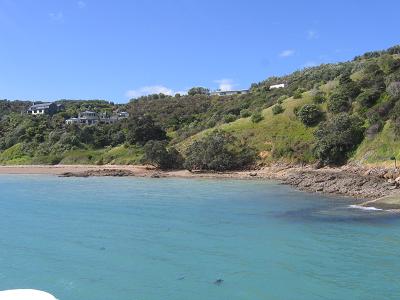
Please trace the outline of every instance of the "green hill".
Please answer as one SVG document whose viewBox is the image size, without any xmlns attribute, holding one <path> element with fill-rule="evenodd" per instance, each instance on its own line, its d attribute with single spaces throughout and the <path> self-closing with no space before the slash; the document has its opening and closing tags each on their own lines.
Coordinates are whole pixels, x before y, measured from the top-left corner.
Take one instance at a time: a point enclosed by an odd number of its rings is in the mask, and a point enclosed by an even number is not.
<svg viewBox="0 0 400 300">
<path fill-rule="evenodd" d="M 148 162 L 158 165 L 180 166 L 183 160 L 188 168 L 229 168 L 229 161 L 236 161 L 231 167 L 237 167 L 249 162 L 251 152 L 253 164 L 267 164 L 280 161 L 298 163 L 344 164 L 348 161 L 365 164 L 389 165 L 392 157 L 400 156 L 400 45 L 385 50 L 366 53 L 347 62 L 322 65 L 297 71 L 281 77 L 272 77 L 251 86 L 249 93 L 229 96 L 211 96 L 206 88 L 193 88 L 188 95 L 169 96 L 161 94 L 151 95 L 132 100 L 124 106 L 100 100 L 84 101 L 77 100 L 71 101 L 65 100 L 55 101 L 64 108 L 53 115 L 33 116 L 23 113 L 33 103 L 27 102 L 0 100 L 0 164 L 56 163 L 117 164 L 133 164 Z M 66 125 L 65 120 L 85 110 L 90 110 L 101 115 L 111 115 L 121 111 L 129 111 L 129 118 L 111 124 L 81 125 Z M 285 88 L 269 89 L 274 84 L 284 84 Z"/>
</svg>

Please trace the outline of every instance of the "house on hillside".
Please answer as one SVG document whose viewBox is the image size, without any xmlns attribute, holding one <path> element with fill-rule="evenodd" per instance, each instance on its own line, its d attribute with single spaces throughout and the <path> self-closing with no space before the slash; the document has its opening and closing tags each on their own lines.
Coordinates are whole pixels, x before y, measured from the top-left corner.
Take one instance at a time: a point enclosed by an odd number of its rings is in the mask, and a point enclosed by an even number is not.
<svg viewBox="0 0 400 300">
<path fill-rule="evenodd" d="M 210 92 L 211 97 L 212 96 L 227 96 L 234 95 L 247 94 L 251 91 L 247 90 L 237 90 L 227 91 L 218 90 Z"/>
<path fill-rule="evenodd" d="M 117 122 L 117 121 L 125 119 L 129 117 L 129 113 L 125 112 L 120 112 L 111 116 L 110 116 L 105 112 L 98 114 L 96 112 L 90 111 L 86 111 L 79 113 L 79 114 L 77 118 L 71 118 L 66 120 L 65 123 L 68 125 L 75 124 L 90 125 L 94 125 L 99 123 L 106 124 L 112 124 Z"/>
<path fill-rule="evenodd" d="M 80 113 L 79 113 L 78 117 L 79 121 L 79 124 L 91 125 L 96 124 L 100 121 L 100 119 L 97 113 L 92 111 L 85 111 Z"/>
<path fill-rule="evenodd" d="M 34 104 L 28 108 L 27 113 L 27 114 L 36 115 L 51 115 L 56 113 L 60 110 L 62 110 L 62 106 L 58 105 L 55 103 L 50 102 L 48 103 L 42 103 Z"/>
<path fill-rule="evenodd" d="M 285 88 L 285 84 L 283 83 L 280 84 L 272 85 L 269 87 L 269 90 L 276 89 Z"/>
<path fill-rule="evenodd" d="M 117 116 L 119 120 L 123 119 L 127 119 L 129 117 L 129 113 L 124 111 L 122 112 L 118 112 Z"/>
<path fill-rule="evenodd" d="M 69 118 L 71 119 L 68 119 L 64 122 L 68 125 L 75 124 L 79 124 L 79 118 Z"/>
</svg>

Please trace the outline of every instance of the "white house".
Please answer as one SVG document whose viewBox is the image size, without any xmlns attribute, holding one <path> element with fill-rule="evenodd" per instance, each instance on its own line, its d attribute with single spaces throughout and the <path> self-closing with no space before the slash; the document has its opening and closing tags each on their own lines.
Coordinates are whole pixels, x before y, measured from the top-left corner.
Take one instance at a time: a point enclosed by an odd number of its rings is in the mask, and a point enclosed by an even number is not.
<svg viewBox="0 0 400 300">
<path fill-rule="evenodd" d="M 285 84 L 282 83 L 282 84 L 271 85 L 269 88 L 270 90 L 274 89 L 285 88 Z"/>
<path fill-rule="evenodd" d="M 105 112 L 98 114 L 96 112 L 90 111 L 85 111 L 80 113 L 79 113 L 78 117 L 71 118 L 66 120 L 65 123 L 68 125 L 75 124 L 90 125 L 99 124 L 97 123 L 111 124 L 115 123 L 120 120 L 126 119 L 130 116 L 128 112 L 118 112 L 118 114 L 113 114 L 115 115 L 110 116 L 106 113 Z"/>
<path fill-rule="evenodd" d="M 248 94 L 249 92 L 249 90 L 235 90 L 229 91 L 217 90 L 209 93 L 211 94 L 209 95 L 214 96 L 226 96 L 233 95 Z"/>
<path fill-rule="evenodd" d="M 62 106 L 59 106 L 55 103 L 50 103 L 40 103 L 31 105 L 27 111 L 28 114 L 35 115 L 51 115 L 57 112 L 61 107 Z"/>
</svg>

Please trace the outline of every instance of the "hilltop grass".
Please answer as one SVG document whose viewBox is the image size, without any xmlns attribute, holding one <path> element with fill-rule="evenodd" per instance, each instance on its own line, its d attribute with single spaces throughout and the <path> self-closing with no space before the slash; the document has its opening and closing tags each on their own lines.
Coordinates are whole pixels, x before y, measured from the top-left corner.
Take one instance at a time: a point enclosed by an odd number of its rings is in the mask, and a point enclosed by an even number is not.
<svg viewBox="0 0 400 300">
<path fill-rule="evenodd" d="M 259 153 L 261 160 L 266 163 L 276 160 L 277 157 L 282 157 L 287 160 L 292 161 L 301 161 L 309 163 L 314 162 L 312 151 L 314 140 L 313 134 L 316 128 L 307 127 L 298 120 L 293 111 L 295 108 L 312 102 L 310 94 L 306 92 L 301 99 L 286 98 L 281 105 L 284 109 L 283 113 L 275 115 L 272 112 L 272 106 L 262 111 L 263 120 L 257 123 L 251 122 L 251 117 L 239 119 L 233 122 L 221 125 L 214 128 L 203 131 L 177 145 L 182 152 L 195 140 L 199 139 L 213 130 L 218 129 L 229 132 L 248 145 L 256 149 Z"/>
</svg>

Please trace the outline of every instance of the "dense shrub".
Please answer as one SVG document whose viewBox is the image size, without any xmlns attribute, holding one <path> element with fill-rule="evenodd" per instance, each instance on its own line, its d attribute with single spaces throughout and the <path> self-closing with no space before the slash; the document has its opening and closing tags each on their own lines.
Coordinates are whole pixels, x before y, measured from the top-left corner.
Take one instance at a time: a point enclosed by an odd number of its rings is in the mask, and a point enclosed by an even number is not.
<svg viewBox="0 0 400 300">
<path fill-rule="evenodd" d="M 275 104 L 272 108 L 272 113 L 275 115 L 279 114 L 283 112 L 284 112 L 284 107 L 283 109 L 282 105 L 278 104 Z"/>
<path fill-rule="evenodd" d="M 237 116 L 233 114 L 228 114 L 224 116 L 224 122 L 226 123 L 230 123 L 236 120 L 237 118 Z"/>
<path fill-rule="evenodd" d="M 316 142 L 315 153 L 317 158 L 324 164 L 339 164 L 343 163 L 347 160 L 349 152 L 353 150 L 363 139 L 363 131 L 362 122 L 357 117 L 351 116 L 345 113 L 342 113 L 335 115 L 329 120 L 323 123 L 321 123 L 318 129 L 315 133 Z"/>
<path fill-rule="evenodd" d="M 316 90 L 311 93 L 312 99 L 313 102 L 317 104 L 320 104 L 325 102 L 326 100 L 325 93 L 319 90 Z"/>
<path fill-rule="evenodd" d="M 254 123 L 258 123 L 263 120 L 263 116 L 262 116 L 261 112 L 257 112 L 253 113 L 251 117 L 251 121 Z"/>
<path fill-rule="evenodd" d="M 399 98 L 400 96 L 400 81 L 395 81 L 397 82 L 392 82 L 388 85 L 387 90 L 388 94 L 392 97 L 395 98 Z"/>
<path fill-rule="evenodd" d="M 378 90 L 374 89 L 368 89 L 358 95 L 356 99 L 360 104 L 363 107 L 369 108 L 373 106 L 379 98 L 381 94 L 382 93 Z"/>
<path fill-rule="evenodd" d="M 237 139 L 227 132 L 219 131 L 215 131 L 210 134 L 199 141 L 195 141 L 192 145 L 190 145 L 186 152 L 186 157 L 184 167 L 190 170 L 206 170 L 223 171 L 242 168 L 247 165 L 251 164 L 255 158 L 255 154 L 254 150 L 248 148 L 246 145 L 238 143 Z"/>
<path fill-rule="evenodd" d="M 300 121 L 307 126 L 313 126 L 319 123 L 322 117 L 322 113 L 318 106 L 314 104 L 306 104 L 300 108 L 297 112 L 296 114 Z"/>
<path fill-rule="evenodd" d="M 347 112 L 351 109 L 351 105 L 348 98 L 340 93 L 334 93 L 329 97 L 328 106 L 328 111 L 335 113 Z"/>
<path fill-rule="evenodd" d="M 303 91 L 304 93 L 305 91 L 305 90 L 301 88 L 297 89 L 293 94 L 293 97 L 294 99 L 298 99 L 302 98 Z"/>
<path fill-rule="evenodd" d="M 240 111 L 240 117 L 242 118 L 246 118 L 251 116 L 251 114 L 250 110 L 246 109 L 244 109 Z"/>
</svg>

